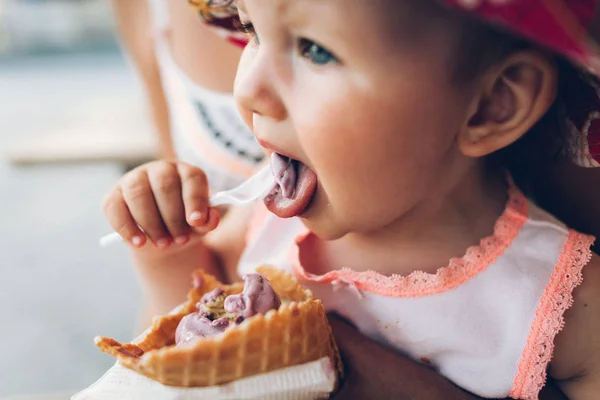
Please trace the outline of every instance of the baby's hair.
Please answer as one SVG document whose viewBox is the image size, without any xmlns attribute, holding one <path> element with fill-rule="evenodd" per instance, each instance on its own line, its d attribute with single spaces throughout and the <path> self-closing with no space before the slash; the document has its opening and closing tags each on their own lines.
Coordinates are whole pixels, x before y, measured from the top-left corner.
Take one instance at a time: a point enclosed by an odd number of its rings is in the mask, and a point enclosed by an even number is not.
<svg viewBox="0 0 600 400">
<path fill-rule="evenodd" d="M 533 173 L 543 167 L 559 163 L 572 157 L 572 134 L 567 124 L 564 108 L 566 91 L 577 81 L 581 85 L 582 78 L 580 72 L 569 62 L 558 56 L 553 56 L 558 72 L 558 82 L 556 99 L 547 112 L 526 134 L 513 144 L 495 153 L 488 158 L 490 167 L 507 169 L 524 190 L 526 190 Z M 452 79 L 459 83 L 466 83 L 482 74 L 490 68 L 500 62 L 513 52 L 535 48 L 534 44 L 465 16 L 454 66 Z"/>
</svg>

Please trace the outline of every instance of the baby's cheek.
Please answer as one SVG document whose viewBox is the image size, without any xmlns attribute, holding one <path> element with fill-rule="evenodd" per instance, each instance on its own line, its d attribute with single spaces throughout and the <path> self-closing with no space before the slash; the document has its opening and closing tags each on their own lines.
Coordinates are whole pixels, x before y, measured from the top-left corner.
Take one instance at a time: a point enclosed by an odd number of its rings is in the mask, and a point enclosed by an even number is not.
<svg viewBox="0 0 600 400">
<path fill-rule="evenodd" d="M 355 229 L 371 229 L 380 224 L 386 224 L 388 216 L 392 213 L 396 205 L 393 201 L 392 193 L 389 189 L 391 183 L 385 181 L 376 175 L 369 176 L 365 170 L 361 170 L 361 166 L 347 163 L 344 169 L 326 176 L 324 185 L 331 206 L 340 219 L 349 222 Z"/>
<path fill-rule="evenodd" d="M 391 223 L 402 216 L 412 208 L 425 196 L 426 190 L 425 184 L 420 180 L 421 176 L 415 173 L 407 174 L 401 173 L 404 169 L 400 166 L 382 162 L 380 168 L 372 169 L 358 163 L 350 163 L 343 177 L 331 177 L 331 184 L 333 188 L 328 194 L 332 205 L 342 218 L 352 222 L 354 229 L 363 231 L 376 230 Z"/>
</svg>

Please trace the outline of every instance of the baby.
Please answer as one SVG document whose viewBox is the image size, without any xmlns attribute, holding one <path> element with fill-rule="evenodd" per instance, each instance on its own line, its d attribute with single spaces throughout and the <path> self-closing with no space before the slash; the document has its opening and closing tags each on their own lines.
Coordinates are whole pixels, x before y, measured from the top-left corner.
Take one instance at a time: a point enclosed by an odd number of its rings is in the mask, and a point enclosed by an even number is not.
<svg viewBox="0 0 600 400">
<path fill-rule="evenodd" d="M 151 314 L 179 301 L 191 269 L 201 266 L 227 280 L 267 263 L 291 271 L 324 302 L 326 308 L 348 318 L 364 334 L 434 368 L 457 385 L 481 397 L 537 398 L 549 372 L 569 399 L 594 399 L 600 391 L 600 342 L 596 337 L 600 324 L 600 260 L 590 250 L 593 238 L 570 229 L 534 204 L 527 193 L 535 168 L 573 155 L 590 166 L 598 164 L 587 147 L 581 152 L 570 140 L 574 128 L 586 136 L 595 119 L 576 119 L 591 103 L 572 111 L 572 93 L 595 93 L 593 77 L 577 70 L 579 65 L 593 66 L 582 25 L 593 15 L 594 1 L 473 2 L 413 0 L 243 0 L 238 3 L 241 25 L 251 41 L 242 54 L 234 94 L 245 121 L 270 155 L 277 184 L 262 204 L 230 211 L 218 230 L 219 214 L 207 204 L 208 186 L 203 171 L 183 163 L 154 162 L 129 172 L 106 198 L 105 211 L 113 227 L 131 244 L 139 272 L 147 292 Z M 472 16 L 495 22 L 528 39 L 521 39 L 480 22 Z M 550 21 L 548 31 L 533 29 L 530 21 Z"/>
</svg>

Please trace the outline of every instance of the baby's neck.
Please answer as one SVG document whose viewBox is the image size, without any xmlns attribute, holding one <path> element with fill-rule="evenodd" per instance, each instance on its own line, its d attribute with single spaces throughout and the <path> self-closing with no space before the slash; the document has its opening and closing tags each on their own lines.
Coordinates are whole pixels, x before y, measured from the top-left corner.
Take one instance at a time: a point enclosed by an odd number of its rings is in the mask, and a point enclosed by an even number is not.
<svg viewBox="0 0 600 400">
<path fill-rule="evenodd" d="M 379 231 L 367 234 L 350 234 L 339 240 L 327 242 L 312 238 L 305 245 L 311 248 L 306 254 L 303 264 L 313 266 L 317 269 L 309 271 L 319 274 L 344 267 L 350 268 L 356 271 L 373 270 L 386 275 L 398 274 L 405 275 L 417 270 L 432 273 L 445 266 L 451 258 L 463 256 L 468 247 L 479 244 L 481 239 L 492 234 L 495 223 L 504 210 L 508 195 L 506 182 L 501 175 L 486 176 L 476 175 L 467 178 L 452 188 L 443 196 L 437 195 L 425 200 L 399 219 Z"/>
</svg>

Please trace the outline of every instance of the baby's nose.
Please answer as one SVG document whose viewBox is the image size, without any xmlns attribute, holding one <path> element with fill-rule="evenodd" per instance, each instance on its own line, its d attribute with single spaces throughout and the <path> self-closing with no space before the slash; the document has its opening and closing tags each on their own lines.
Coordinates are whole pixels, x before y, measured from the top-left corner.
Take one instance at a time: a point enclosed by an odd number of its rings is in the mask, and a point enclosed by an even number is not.
<svg viewBox="0 0 600 400">
<path fill-rule="evenodd" d="M 238 106 L 243 114 L 250 115 L 258 115 L 278 121 L 284 120 L 287 116 L 286 108 L 283 103 L 276 83 L 277 79 L 274 73 L 273 62 L 269 59 L 268 55 L 262 55 L 258 49 L 246 49 L 240 63 L 234 86 L 234 96 Z"/>
</svg>

